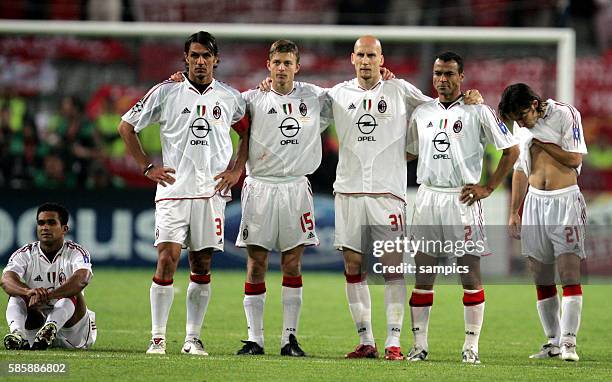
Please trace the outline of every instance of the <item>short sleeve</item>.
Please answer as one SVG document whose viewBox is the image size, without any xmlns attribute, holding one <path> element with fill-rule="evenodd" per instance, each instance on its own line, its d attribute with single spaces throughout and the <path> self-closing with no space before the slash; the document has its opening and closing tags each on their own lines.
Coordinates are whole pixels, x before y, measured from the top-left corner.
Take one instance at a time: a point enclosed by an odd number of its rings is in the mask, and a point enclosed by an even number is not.
<svg viewBox="0 0 612 382">
<path fill-rule="evenodd" d="M 419 144 L 418 129 L 417 122 L 415 116 L 416 113 L 413 113 L 410 119 L 408 126 L 408 130 L 406 136 L 406 152 L 413 155 L 418 156 L 419 152 Z"/>
<path fill-rule="evenodd" d="M 481 127 L 487 142 L 494 145 L 498 151 L 504 149 L 517 145 L 518 143 L 516 139 L 505 124 L 498 118 L 496 114 L 489 106 L 483 104 L 481 105 L 475 105 L 479 111 L 479 116 Z"/>
<path fill-rule="evenodd" d="M 3 271 L 3 274 L 9 271 L 16 273 L 20 278 L 24 278 L 27 270 L 28 264 L 29 253 L 25 248 L 21 248 L 21 249 L 15 252 L 11 255 L 7 264 Z"/>
<path fill-rule="evenodd" d="M 403 90 L 404 100 L 410 111 L 414 110 L 418 106 L 424 103 L 432 100 L 432 98 L 425 95 L 416 87 L 410 83 L 404 80 L 398 80 Z"/>
<path fill-rule="evenodd" d="M 585 143 L 581 121 L 581 116 L 577 109 L 569 105 L 564 105 L 564 110 L 565 118 L 561 118 L 562 129 L 561 127 L 562 137 L 561 147 L 564 151 L 585 154 L 587 154 L 587 148 Z"/>
<path fill-rule="evenodd" d="M 162 83 L 157 85 L 149 90 L 149 92 L 143 97 L 127 112 L 122 116 L 122 120 L 132 125 L 137 133 L 141 131 L 149 125 L 159 122 L 160 120 L 163 98 L 161 94 Z"/>
<path fill-rule="evenodd" d="M 332 100 L 327 91 L 323 90 L 319 96 L 320 111 L 320 131 L 323 132 L 329 125 L 333 123 L 333 113 Z"/>
<path fill-rule="evenodd" d="M 236 94 L 235 97 L 236 103 L 231 123 L 232 125 L 243 119 L 245 115 L 246 111 L 246 105 L 247 105 L 244 97 L 240 94 Z"/>
<path fill-rule="evenodd" d="M 71 245 L 72 251 L 71 255 L 70 262 L 72 266 L 73 272 L 75 272 L 80 269 L 87 269 L 92 274 L 92 269 L 91 258 L 90 254 L 85 248 L 75 243 Z"/>
</svg>

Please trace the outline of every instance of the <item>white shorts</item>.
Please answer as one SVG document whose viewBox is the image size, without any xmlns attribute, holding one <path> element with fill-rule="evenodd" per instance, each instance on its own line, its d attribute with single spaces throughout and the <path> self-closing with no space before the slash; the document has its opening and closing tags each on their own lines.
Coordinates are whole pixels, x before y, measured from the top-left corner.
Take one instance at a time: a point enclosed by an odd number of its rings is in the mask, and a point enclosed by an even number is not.
<svg viewBox="0 0 612 382">
<path fill-rule="evenodd" d="M 97 329 L 95 321 L 95 314 L 92 310 L 87 310 L 87 313 L 73 326 L 69 328 L 63 327 L 58 332 L 56 338 L 52 344 L 52 347 L 56 347 L 72 349 L 89 349 L 95 343 L 97 336 Z M 39 329 L 26 330 L 25 335 L 31 345 L 34 341 L 34 338 Z"/>
<path fill-rule="evenodd" d="M 486 239 L 484 216 L 480 200 L 470 206 L 460 201 L 461 188 L 444 188 L 421 185 L 417 192 L 410 230 L 410 236 L 412 240 L 420 240 L 418 248 L 421 252 L 434 257 L 461 256 L 468 254 L 476 256 L 484 256 L 490 253 Z"/>
<path fill-rule="evenodd" d="M 405 235 L 405 216 L 406 206 L 405 202 L 395 197 L 384 194 L 361 194 L 353 195 L 339 193 L 335 194 L 335 234 L 334 247 L 339 250 L 348 249 L 363 254 L 362 231 L 368 227 L 374 228 L 372 240 L 391 240 Z"/>
<path fill-rule="evenodd" d="M 171 242 L 180 244 L 191 251 L 197 251 L 208 248 L 223 251 L 224 216 L 226 200 L 222 197 L 216 194 L 209 198 L 166 200 L 156 202 L 155 219 L 156 228 L 155 233 L 155 246 L 164 242 Z"/>
<path fill-rule="evenodd" d="M 585 201 L 577 185 L 551 191 L 542 191 L 530 186 L 524 202 L 521 232 L 521 240 L 522 254 L 546 264 L 552 264 L 560 254 L 571 253 L 578 255 L 582 259 L 586 257 L 584 245 L 587 221 Z"/>
<path fill-rule="evenodd" d="M 319 241 L 315 231 L 314 205 L 312 192 L 309 180 L 305 177 L 285 183 L 273 183 L 247 177 L 244 182 L 241 197 L 242 216 L 239 233 L 236 242 L 236 247 L 245 247 L 250 244 L 262 247 L 268 250 L 276 250 L 284 252 L 300 245 L 318 245 Z"/>
</svg>

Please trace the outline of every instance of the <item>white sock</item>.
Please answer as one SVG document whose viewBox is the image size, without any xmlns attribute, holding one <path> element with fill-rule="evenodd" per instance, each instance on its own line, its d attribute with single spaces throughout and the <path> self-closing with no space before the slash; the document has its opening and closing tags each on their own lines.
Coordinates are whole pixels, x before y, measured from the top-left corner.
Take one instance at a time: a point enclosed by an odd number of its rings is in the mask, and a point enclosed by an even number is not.
<svg viewBox="0 0 612 382">
<path fill-rule="evenodd" d="M 582 304 L 583 298 L 580 285 L 576 286 L 573 285 L 568 287 L 566 286 L 563 287 L 564 293 L 562 300 L 562 310 L 560 328 L 561 326 L 561 337 L 560 342 L 562 346 L 565 342 L 576 346 L 576 338 L 580 325 Z M 568 295 L 567 288 L 578 288 L 580 294 L 572 294 Z"/>
<path fill-rule="evenodd" d="M 293 334 L 297 336 L 302 300 L 302 287 L 297 288 L 282 286 L 281 296 L 283 308 L 283 329 L 281 337 L 281 347 L 285 346 L 289 341 L 289 335 Z"/>
<path fill-rule="evenodd" d="M 255 284 L 245 283 L 245 293 L 258 293 L 256 294 L 245 294 L 243 302 L 248 328 L 248 341 L 255 342 L 263 348 L 264 346 L 264 307 L 266 298 L 265 283 Z"/>
<path fill-rule="evenodd" d="M 387 335 L 385 344 L 385 348 L 392 347 L 400 347 L 400 337 L 403 324 L 406 296 L 406 287 L 404 279 L 401 279 L 385 281 L 384 296 L 387 324 Z"/>
<path fill-rule="evenodd" d="M 463 346 L 463 350 L 472 349 L 474 352 L 478 353 L 479 338 L 483 322 L 485 305 L 484 296 L 484 290 L 470 290 L 464 289 L 464 311 L 465 333 L 465 341 Z"/>
<path fill-rule="evenodd" d="M 75 309 L 75 303 L 68 298 L 62 298 L 57 300 L 48 316 L 47 316 L 45 324 L 50 323 L 54 323 L 58 330 L 62 328 L 69 319 L 74 315 Z"/>
<path fill-rule="evenodd" d="M 151 333 L 153 338 L 165 338 L 166 332 L 166 327 L 170 310 L 174 296 L 174 291 L 173 284 L 165 285 L 159 285 L 155 281 L 151 284 L 150 291 L 151 314 L 152 324 L 152 328 Z"/>
<path fill-rule="evenodd" d="M 431 310 L 433 302 L 434 294 L 434 290 L 413 289 L 410 301 L 410 307 L 412 331 L 414 339 L 414 345 L 420 347 L 428 352 L 428 328 Z"/>
<path fill-rule="evenodd" d="M 351 314 L 360 338 L 360 344 L 375 346 L 371 323 L 371 302 L 369 288 L 366 280 L 358 282 L 346 282 L 346 293 Z"/>
<path fill-rule="evenodd" d="M 559 347 L 560 333 L 560 305 L 558 296 L 555 295 L 551 297 L 537 301 L 537 309 L 544 332 L 548 339 L 549 343 Z"/>
<path fill-rule="evenodd" d="M 208 306 L 211 294 L 211 287 L 210 283 L 202 284 L 191 281 L 188 285 L 186 299 L 186 334 L 185 341 L 200 337 L 202 325 Z"/>
<path fill-rule="evenodd" d="M 17 331 L 23 335 L 25 335 L 25 323 L 27 316 L 27 307 L 26 303 L 23 298 L 19 297 L 9 297 L 9 298 L 6 310 L 6 318 L 9 328 L 9 332 Z"/>
</svg>

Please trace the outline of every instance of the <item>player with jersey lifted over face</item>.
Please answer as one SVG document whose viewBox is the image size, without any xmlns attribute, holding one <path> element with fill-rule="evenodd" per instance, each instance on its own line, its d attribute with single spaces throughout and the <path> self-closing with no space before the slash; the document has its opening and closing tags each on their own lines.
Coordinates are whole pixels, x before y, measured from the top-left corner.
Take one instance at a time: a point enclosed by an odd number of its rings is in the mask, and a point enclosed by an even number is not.
<svg viewBox="0 0 612 382">
<path fill-rule="evenodd" d="M 271 91 L 250 90 L 242 94 L 247 104 L 247 112 L 251 122 L 249 136 L 247 174 L 242 190 L 242 218 L 236 245 L 247 248 L 248 254 L 244 304 L 248 328 L 248 337 L 238 355 L 251 355 L 264 354 L 263 314 L 266 297 L 265 275 L 267 268 L 269 251 L 276 250 L 281 253 L 283 324 L 281 339 L 281 355 L 292 356 L 305 356 L 297 341 L 298 324 L 302 302 L 301 258 L 306 246 L 319 244 L 315 229 L 313 198 L 311 187 L 306 175 L 312 174 L 320 165 L 322 153 L 320 133 L 328 126 L 331 113 L 331 108 L 325 90 L 309 83 L 293 81 L 300 68 L 298 48 L 294 42 L 287 40 L 280 40 L 273 43 L 270 49 L 267 64 L 271 79 Z"/>
<path fill-rule="evenodd" d="M 518 123 L 521 127 L 515 132 L 520 141 L 520 157 L 513 174 L 511 209 L 509 224 L 515 237 L 521 238 L 522 254 L 527 257 L 537 290 L 537 310 L 548 341 L 532 358 L 546 359 L 560 356 L 565 361 L 578 361 L 576 350 L 576 337 L 580 323 L 582 303 L 581 274 L 581 262 L 586 256 L 584 245 L 586 226 L 586 208 L 584 199 L 577 184 L 577 178 L 581 170 L 582 157 L 587 151 L 582 129 L 580 113 L 571 105 L 549 99 L 545 101 L 526 84 L 519 83 L 508 86 L 504 91 L 499 106 L 500 114 Z M 555 280 L 555 264 L 562 284 L 563 294 L 560 307 Z M 522 220 L 518 213 L 524 198 Z"/>
<path fill-rule="evenodd" d="M 408 150 L 410 159 L 418 158 L 417 181 L 420 185 L 417 193 L 411 227 L 411 238 L 423 242 L 481 243 L 472 253 L 444 253 L 440 247 L 423 248 L 414 256 L 417 269 L 438 265 L 438 257 L 451 256 L 459 266 L 468 266 L 469 272 L 462 275 L 465 330 L 465 340 L 462 351 L 462 361 L 468 363 L 479 363 L 478 342 L 484 315 L 484 291 L 481 283 L 480 260 L 486 239 L 480 199 L 488 197 L 510 171 L 519 153 L 517 142 L 506 126 L 487 105 L 466 105 L 461 87 L 464 78 L 462 57 L 454 53 L 444 52 L 436 57 L 433 67 L 433 84 L 440 97 L 417 107 L 410 120 Z M 412 361 L 426 360 L 428 353 L 428 327 L 431 308 L 433 303 L 435 275 L 417 272 L 415 286 L 410 299 L 410 306 L 414 344 L 407 358 Z M 503 150 L 503 155 L 494 173 L 485 185 L 479 185 L 483 162 L 484 149 L 487 142 L 495 145 L 498 150 Z"/>
<path fill-rule="evenodd" d="M 68 212 L 63 206 L 53 203 L 45 203 L 38 208 L 36 217 L 38 241 L 24 246 L 12 254 L 3 272 L 1 283 L 2 288 L 9 296 L 6 313 L 6 317 L 10 331 L 4 338 L 4 344 L 7 350 L 44 350 L 50 347 L 58 347 L 76 349 L 88 349 L 95 343 L 97 335 L 94 312 L 88 310 L 82 293 L 92 276 L 91 259 L 88 251 L 80 245 L 63 237 L 68 231 Z"/>
<path fill-rule="evenodd" d="M 335 200 L 335 247 L 343 252 L 346 282 L 346 292 L 350 311 L 361 341 L 354 351 L 346 354 L 346 358 L 374 358 L 378 356 L 372 330 L 370 293 L 363 264 L 363 255 L 369 248 L 362 248 L 362 226 L 375 226 L 384 230 L 389 237 L 404 236 L 406 191 L 407 181 L 406 150 L 407 122 L 415 107 L 431 99 L 405 80 L 394 79 L 383 81 L 379 70 L 384 61 L 380 41 L 373 36 L 362 36 L 355 43 L 351 59 L 357 77 L 337 85 L 328 92 L 333 102 L 333 112 L 339 143 L 339 159 L 334 186 Z M 403 321 L 406 291 L 403 275 L 385 276 L 385 305 L 387 320 L 387 338 L 385 344 L 385 358 L 391 360 L 403 360 L 400 348 L 400 335 Z"/>
<path fill-rule="evenodd" d="M 187 291 L 187 311 L 186 334 L 182 354 L 207 355 L 200 338 L 200 332 L 211 294 L 210 274 L 213 251 L 223 251 L 224 210 L 226 202 L 231 196 L 229 189 L 238 179 L 228 168 L 232 154 L 230 127 L 242 119 L 245 112 L 245 103 L 237 90 L 213 78 L 213 72 L 219 61 L 217 42 L 211 34 L 200 31 L 190 36 L 184 44 L 184 57 L 188 70 L 185 82 L 165 81 L 153 87 L 133 108 L 123 115 L 119 131 L 129 151 L 143 171 L 145 177 L 157 182 L 155 222 L 155 243 L 158 253 L 157 267 L 150 290 L 152 329 L 152 338 L 147 354 L 166 354 L 166 325 L 174 296 L 173 277 L 177 267 L 182 247 L 189 247 L 190 281 Z M 160 123 L 163 164 L 154 164 L 143 151 L 137 133 L 153 123 Z M 242 168 L 247 157 L 237 157 L 236 166 Z M 242 140 L 241 145 L 246 145 L 246 140 Z"/>
</svg>

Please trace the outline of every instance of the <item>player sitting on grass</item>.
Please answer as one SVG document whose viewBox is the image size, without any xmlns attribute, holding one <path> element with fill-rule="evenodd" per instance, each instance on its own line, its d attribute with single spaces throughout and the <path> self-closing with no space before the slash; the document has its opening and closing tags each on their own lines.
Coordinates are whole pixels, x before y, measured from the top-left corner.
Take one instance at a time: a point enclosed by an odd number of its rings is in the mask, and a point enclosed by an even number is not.
<svg viewBox="0 0 612 382">
<path fill-rule="evenodd" d="M 7 306 L 6 316 L 10 332 L 4 338 L 4 344 L 7 350 L 44 350 L 52 346 L 67 348 L 89 348 L 95 343 L 97 332 L 94 313 L 88 310 L 82 292 L 87 285 L 92 275 L 90 256 L 87 250 L 75 242 L 63 239 L 68 230 L 68 211 L 61 205 L 46 202 L 37 209 L 37 234 L 39 241 L 27 244 L 12 254 L 2 274 L 1 287 L 10 296 Z"/>
</svg>

